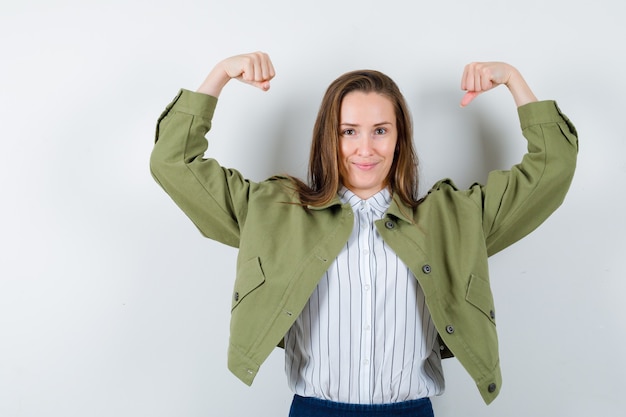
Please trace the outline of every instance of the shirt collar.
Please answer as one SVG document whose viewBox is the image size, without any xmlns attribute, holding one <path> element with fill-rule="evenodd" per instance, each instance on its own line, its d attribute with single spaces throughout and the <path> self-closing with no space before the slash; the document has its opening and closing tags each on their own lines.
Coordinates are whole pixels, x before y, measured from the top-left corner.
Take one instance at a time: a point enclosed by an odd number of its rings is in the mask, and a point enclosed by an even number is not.
<svg viewBox="0 0 626 417">
<path fill-rule="evenodd" d="M 350 204 L 353 210 L 355 211 L 360 207 L 363 202 L 367 202 L 370 207 L 381 215 L 385 213 L 390 206 L 392 199 L 391 193 L 388 188 L 384 188 L 380 191 L 369 198 L 364 200 L 359 197 L 346 187 L 342 186 L 338 193 L 339 198 L 343 204 Z"/>
</svg>

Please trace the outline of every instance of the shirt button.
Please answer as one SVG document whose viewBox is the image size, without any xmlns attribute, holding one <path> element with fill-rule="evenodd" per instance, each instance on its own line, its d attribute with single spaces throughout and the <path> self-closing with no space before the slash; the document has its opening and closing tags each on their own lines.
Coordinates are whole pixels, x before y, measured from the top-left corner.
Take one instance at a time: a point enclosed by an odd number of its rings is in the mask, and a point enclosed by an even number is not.
<svg viewBox="0 0 626 417">
<path fill-rule="evenodd" d="M 427 264 L 422 267 L 422 270 L 425 274 L 429 274 L 431 271 L 431 266 Z"/>
<path fill-rule="evenodd" d="M 390 230 L 395 228 L 395 223 L 393 221 L 389 220 L 385 222 L 385 227 Z"/>
<path fill-rule="evenodd" d="M 454 327 L 455 326 L 449 325 L 447 326 L 446 327 L 446 332 L 449 334 L 453 334 L 455 330 Z"/>
<path fill-rule="evenodd" d="M 365 284 L 364 287 L 365 290 L 368 291 L 370 290 L 370 286 L 369 284 Z"/>
</svg>

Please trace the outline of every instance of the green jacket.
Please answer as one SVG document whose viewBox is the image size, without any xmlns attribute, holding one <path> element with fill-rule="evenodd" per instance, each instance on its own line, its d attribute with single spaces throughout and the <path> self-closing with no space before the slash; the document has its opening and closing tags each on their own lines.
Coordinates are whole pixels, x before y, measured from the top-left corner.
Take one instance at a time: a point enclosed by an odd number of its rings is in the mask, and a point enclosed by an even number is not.
<svg viewBox="0 0 626 417">
<path fill-rule="evenodd" d="M 228 365 L 230 370 L 247 385 L 252 383 L 261 365 L 283 337 L 300 313 L 319 280 L 347 241 L 353 226 L 353 214 L 350 206 L 336 199 L 323 207 L 302 207 L 287 177 L 274 177 L 258 183 L 245 180 L 239 172 L 224 168 L 213 159 L 203 158 L 208 145 L 204 135 L 209 131 L 217 98 L 182 90 L 159 118 L 156 143 L 151 156 L 151 172 L 155 179 L 196 225 L 204 236 L 239 248 L 232 304 Z M 377 231 L 416 276 L 425 293 L 427 304 L 441 339 L 473 378 L 485 402 L 490 403 L 499 393 L 501 382 L 494 306 L 488 272 L 488 256 L 505 248 L 534 230 L 562 203 L 574 174 L 578 145 L 575 128 L 551 100 L 521 106 L 518 110 L 523 133 L 528 141 L 528 153 L 509 171 L 491 171 L 485 185 L 475 184 L 461 191 L 449 180 L 438 181 L 415 210 L 394 197 L 386 216 L 376 223 Z"/>
</svg>

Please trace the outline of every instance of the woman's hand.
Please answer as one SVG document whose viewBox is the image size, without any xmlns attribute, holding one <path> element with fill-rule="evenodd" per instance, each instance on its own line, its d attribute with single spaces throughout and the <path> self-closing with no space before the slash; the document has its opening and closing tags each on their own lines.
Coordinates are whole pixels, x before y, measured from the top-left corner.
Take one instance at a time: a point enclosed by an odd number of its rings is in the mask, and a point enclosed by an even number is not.
<svg viewBox="0 0 626 417">
<path fill-rule="evenodd" d="M 475 62 L 467 65 L 464 70 L 461 82 L 461 89 L 467 92 L 461 100 L 461 107 L 467 106 L 475 97 L 484 92 L 488 91 L 497 86 L 503 84 L 507 86 L 512 94 L 516 104 L 518 107 L 529 102 L 538 101 L 517 69 L 508 64 L 500 62 Z"/>
<path fill-rule="evenodd" d="M 270 81 L 275 75 L 275 71 L 272 63 L 268 55 L 262 52 L 254 52 L 230 57 L 218 63 L 209 74 L 197 91 L 206 94 L 218 97 L 223 87 L 233 78 L 266 91 L 270 89 Z"/>
</svg>

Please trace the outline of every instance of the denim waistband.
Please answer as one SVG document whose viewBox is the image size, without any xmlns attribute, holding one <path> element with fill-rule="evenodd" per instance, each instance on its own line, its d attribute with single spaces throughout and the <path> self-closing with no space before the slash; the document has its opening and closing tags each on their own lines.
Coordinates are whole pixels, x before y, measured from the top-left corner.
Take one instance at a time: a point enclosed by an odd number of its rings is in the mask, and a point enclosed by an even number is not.
<svg viewBox="0 0 626 417">
<path fill-rule="evenodd" d="M 432 417 L 434 416 L 430 399 L 426 398 L 386 404 L 362 404 L 340 403 L 316 398 L 294 395 L 289 416 L 290 417 L 360 417 L 364 416 L 381 417 Z"/>
</svg>

